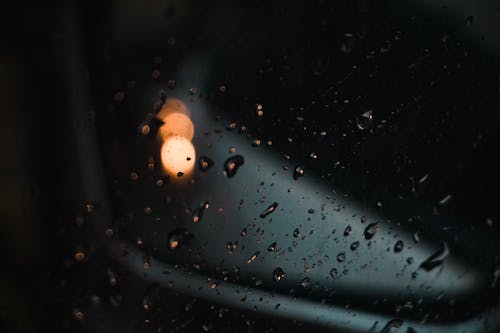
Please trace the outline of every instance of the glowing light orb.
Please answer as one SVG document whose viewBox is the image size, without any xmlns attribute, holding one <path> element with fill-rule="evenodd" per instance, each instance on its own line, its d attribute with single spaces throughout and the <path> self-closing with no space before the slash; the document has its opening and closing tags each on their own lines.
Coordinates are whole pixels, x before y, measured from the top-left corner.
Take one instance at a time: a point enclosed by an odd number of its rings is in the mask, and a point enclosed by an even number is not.
<svg viewBox="0 0 500 333">
<path fill-rule="evenodd" d="M 192 140 L 194 133 L 194 126 L 192 122 L 188 116 L 182 113 L 171 113 L 162 118 L 162 120 L 164 123 L 159 130 L 159 135 L 164 139 L 173 136 L 178 136 L 183 137 L 188 140 Z"/>
<path fill-rule="evenodd" d="M 185 104 L 185 103 L 180 100 L 176 98 L 168 97 L 170 98 L 167 98 L 160 111 L 158 112 L 157 117 L 161 119 L 165 118 L 168 115 L 172 113 L 181 113 L 190 116 L 190 114 L 189 110 Z"/>
<path fill-rule="evenodd" d="M 184 137 L 180 136 L 171 136 L 166 138 L 161 148 L 161 152 L 160 153 L 163 167 L 166 172 L 174 178 L 185 178 L 185 176 L 192 172 L 194 168 L 196 158 L 195 153 L 195 149 L 192 143 Z"/>
</svg>

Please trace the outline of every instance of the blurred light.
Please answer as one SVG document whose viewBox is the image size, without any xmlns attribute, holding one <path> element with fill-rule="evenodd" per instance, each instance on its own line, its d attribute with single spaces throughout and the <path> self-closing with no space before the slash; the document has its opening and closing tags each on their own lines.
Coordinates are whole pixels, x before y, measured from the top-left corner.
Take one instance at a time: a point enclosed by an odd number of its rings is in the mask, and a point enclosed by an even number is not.
<svg viewBox="0 0 500 333">
<path fill-rule="evenodd" d="M 195 149 L 191 141 L 194 135 L 194 126 L 189 116 L 190 112 L 183 102 L 175 98 L 168 98 L 157 116 L 164 124 L 159 128 L 158 137 L 163 142 L 160 154 L 163 167 L 166 172 L 175 179 L 180 178 L 184 180 L 186 175 L 190 174 L 194 168 L 196 157 Z"/>
<path fill-rule="evenodd" d="M 168 174 L 176 178 L 185 176 L 193 171 L 195 162 L 195 150 L 193 144 L 187 139 L 181 136 L 171 136 L 165 140 L 161 148 L 161 158 L 164 169 Z"/>
<path fill-rule="evenodd" d="M 180 100 L 176 98 L 170 98 L 169 96 L 162 107 L 162 109 L 158 112 L 157 117 L 163 120 L 165 117 L 172 113 L 181 113 L 189 117 L 190 113 L 186 105 Z"/>
<path fill-rule="evenodd" d="M 189 117 L 182 113 L 171 113 L 161 119 L 165 124 L 159 128 L 159 134 L 164 140 L 171 136 L 179 136 L 183 137 L 188 140 L 192 140 L 194 133 L 194 127 Z"/>
</svg>

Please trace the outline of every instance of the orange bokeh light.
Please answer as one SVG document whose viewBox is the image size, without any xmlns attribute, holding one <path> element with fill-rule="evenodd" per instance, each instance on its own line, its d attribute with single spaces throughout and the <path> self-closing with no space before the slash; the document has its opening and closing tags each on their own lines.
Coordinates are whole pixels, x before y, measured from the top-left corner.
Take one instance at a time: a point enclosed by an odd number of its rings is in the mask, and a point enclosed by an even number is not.
<svg viewBox="0 0 500 333">
<path fill-rule="evenodd" d="M 164 139 L 165 139 L 171 136 L 180 136 L 185 138 L 188 140 L 192 140 L 194 133 L 194 128 L 193 124 L 188 116 L 182 113 L 171 113 L 162 118 L 162 120 L 164 123 L 159 130 L 159 135 Z"/>
<path fill-rule="evenodd" d="M 190 115 L 189 109 L 187 107 L 184 102 L 176 98 L 173 98 L 169 97 L 165 102 L 162 107 L 160 111 L 158 112 L 157 117 L 163 120 L 166 116 L 172 113 L 181 113 L 189 117 Z"/>
<path fill-rule="evenodd" d="M 196 154 L 195 149 L 191 141 L 194 135 L 194 126 L 190 118 L 190 112 L 183 102 L 175 98 L 168 98 L 160 111 L 156 116 L 165 123 L 159 128 L 158 135 L 159 140 L 163 141 L 160 153 L 162 164 L 165 171 L 175 179 L 186 179 L 185 175 L 192 173 L 195 163 Z"/>
<path fill-rule="evenodd" d="M 192 172 L 194 168 L 196 155 L 194 147 L 190 140 L 180 136 L 169 136 L 164 142 L 161 148 L 161 152 L 160 152 L 163 168 L 170 176 L 178 177 L 186 175 Z"/>
</svg>

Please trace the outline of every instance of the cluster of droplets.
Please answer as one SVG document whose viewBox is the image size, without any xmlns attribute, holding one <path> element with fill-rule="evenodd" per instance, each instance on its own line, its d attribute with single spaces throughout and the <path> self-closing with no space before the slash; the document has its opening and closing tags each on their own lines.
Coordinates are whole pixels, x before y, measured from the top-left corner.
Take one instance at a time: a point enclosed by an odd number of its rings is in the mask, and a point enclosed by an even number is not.
<svg viewBox="0 0 500 333">
<path fill-rule="evenodd" d="M 195 223 L 199 223 L 201 220 L 203 216 L 205 210 L 209 208 L 210 206 L 208 202 L 209 201 L 205 201 L 197 208 L 193 211 L 192 217 L 192 221 Z"/>
</svg>

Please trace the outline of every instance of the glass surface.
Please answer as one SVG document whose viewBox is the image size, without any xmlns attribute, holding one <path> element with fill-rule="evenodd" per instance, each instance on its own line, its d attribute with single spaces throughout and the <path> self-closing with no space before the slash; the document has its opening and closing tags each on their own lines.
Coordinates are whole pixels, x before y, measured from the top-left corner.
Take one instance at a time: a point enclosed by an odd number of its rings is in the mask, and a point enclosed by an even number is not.
<svg viewBox="0 0 500 333">
<path fill-rule="evenodd" d="M 0 331 L 136 332 L 496 332 L 500 329 L 498 279 L 500 275 L 497 198 L 500 160 L 497 152 L 500 96 L 500 7 L 494 2 L 375 1 L 124 1 L 61 2 L 40 11 L 40 23 L 30 22 L 44 38 L 32 41 L 41 58 L 33 61 L 23 38 L 30 33 L 21 31 L 9 41 L 10 51 L 0 53 L 0 69 L 16 80 L 4 83 L 5 121 L 1 121 L 6 151 L 4 166 L 1 215 L 6 217 L 1 246 L 11 259 L 5 266 L 10 273 L 0 274 L 0 292 L 7 295 L 0 311 Z M 29 263 L 29 276 L 43 277 L 30 287 L 21 260 Z"/>
</svg>

